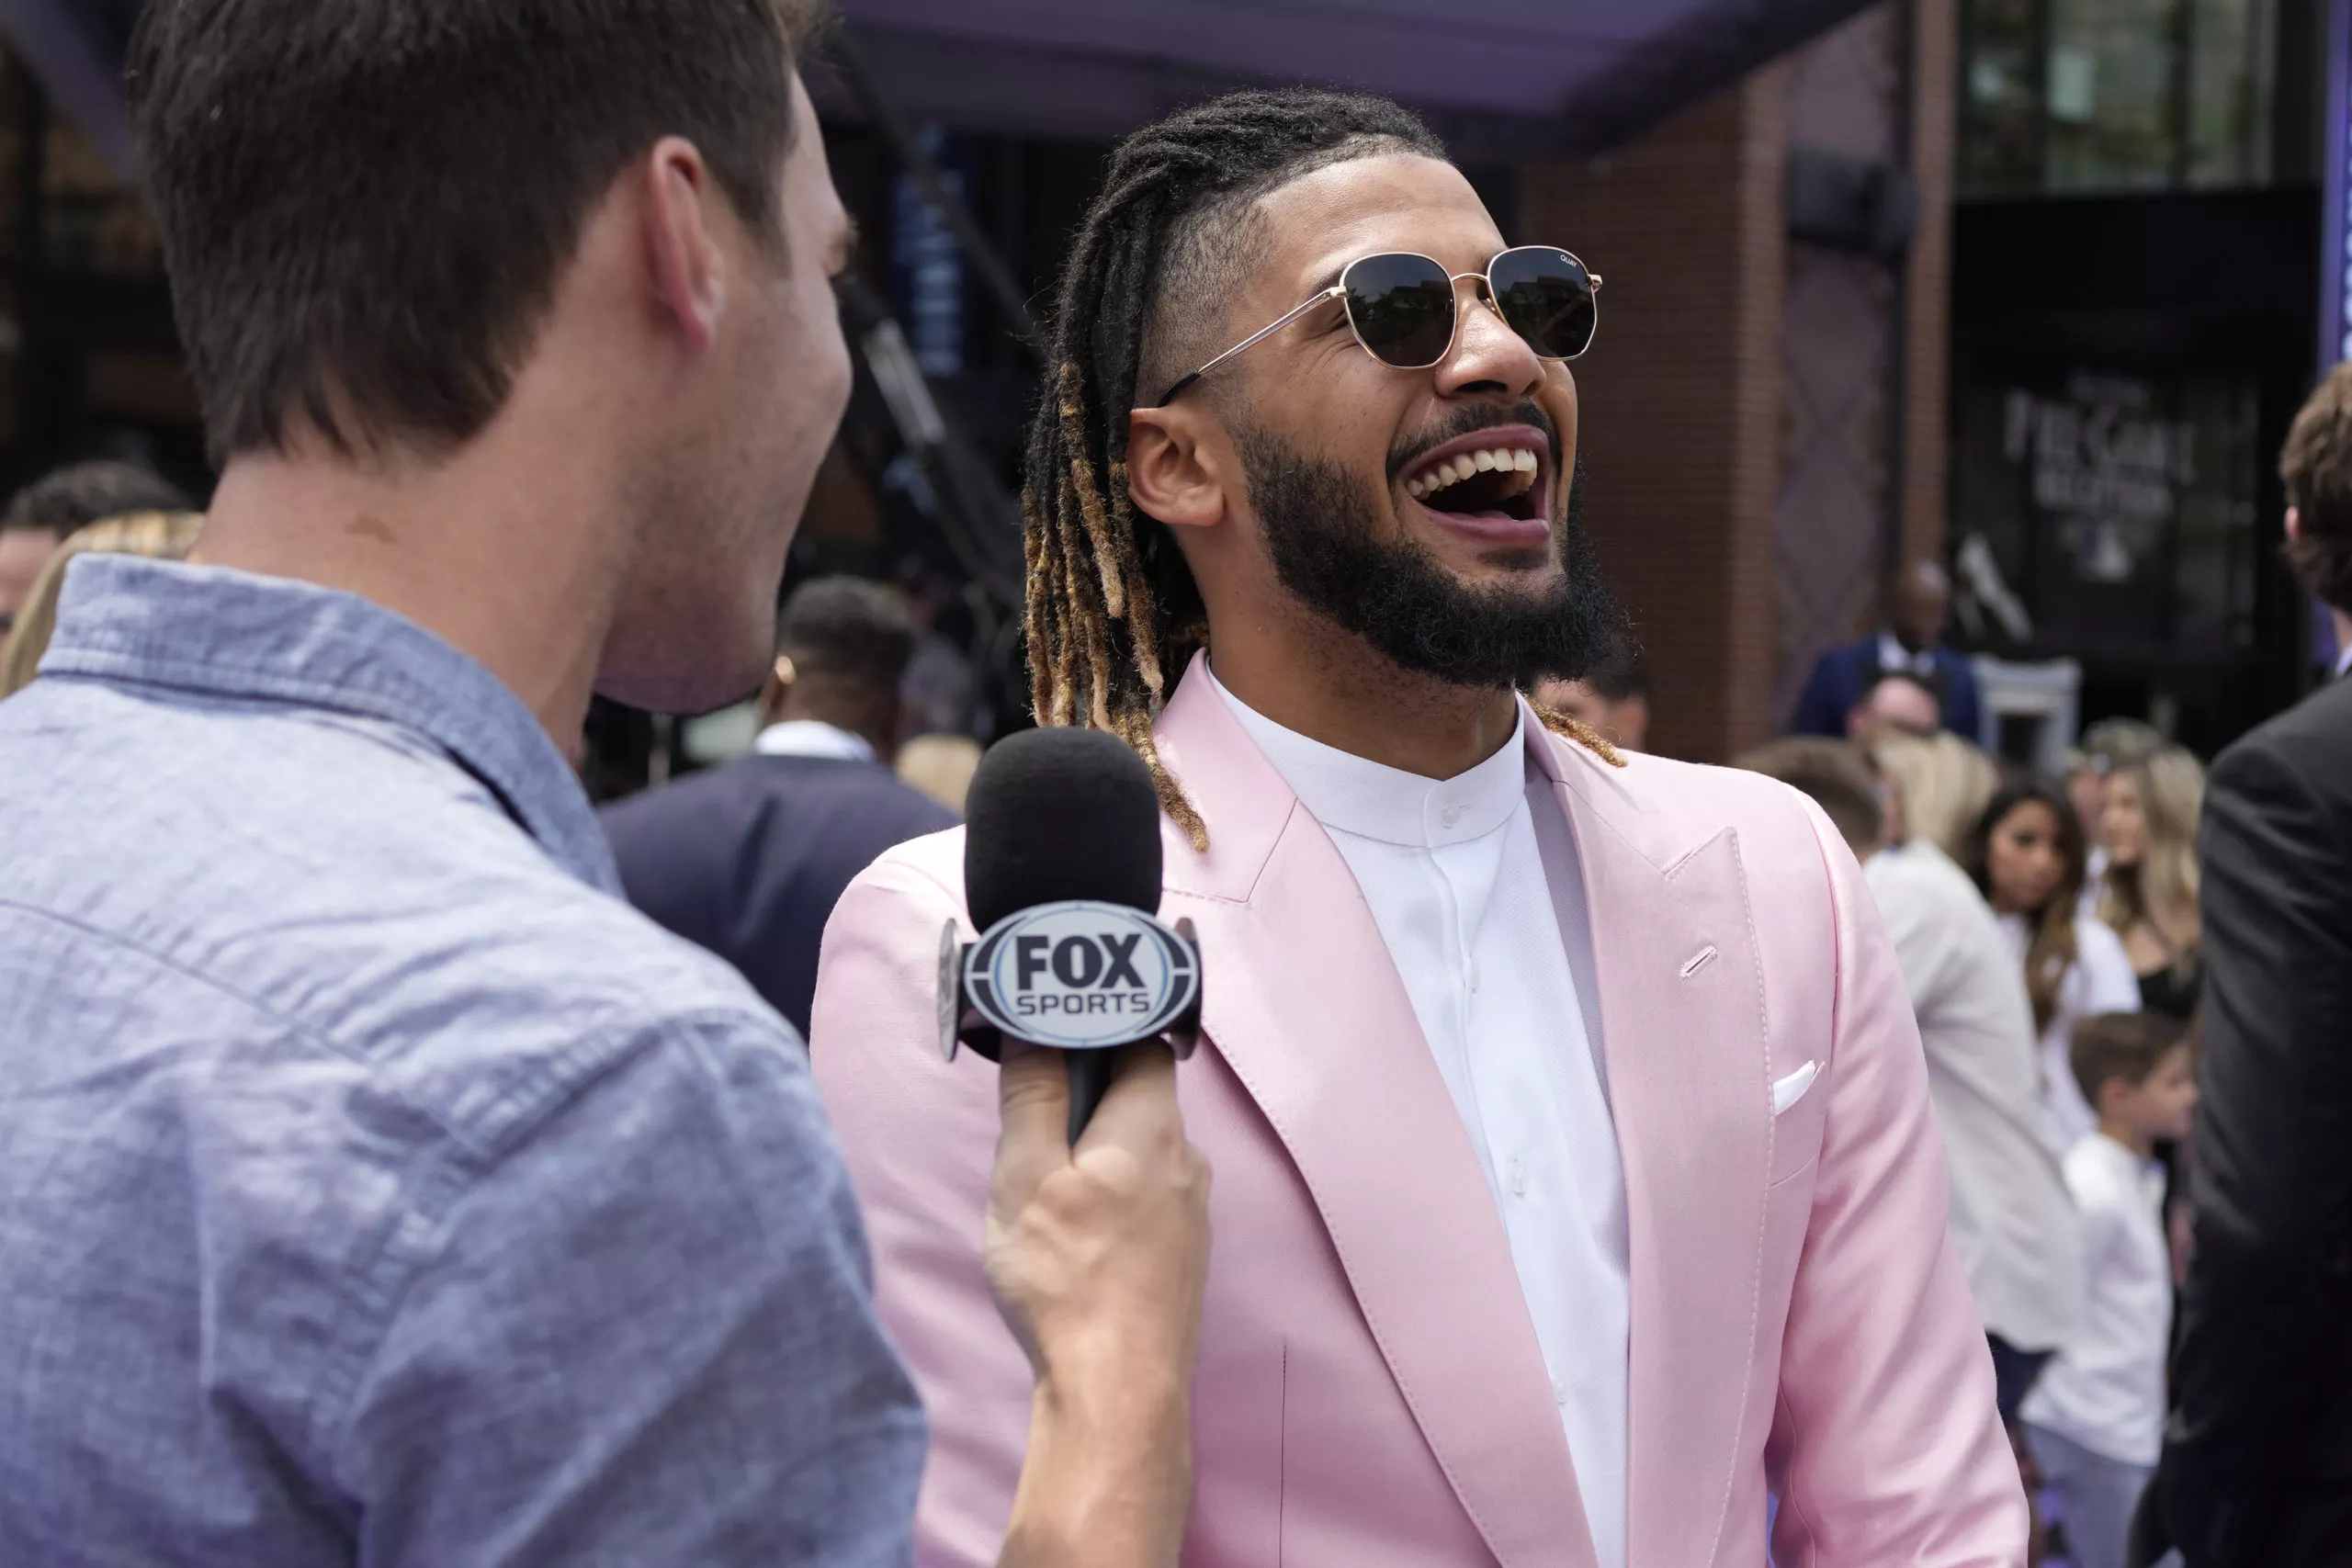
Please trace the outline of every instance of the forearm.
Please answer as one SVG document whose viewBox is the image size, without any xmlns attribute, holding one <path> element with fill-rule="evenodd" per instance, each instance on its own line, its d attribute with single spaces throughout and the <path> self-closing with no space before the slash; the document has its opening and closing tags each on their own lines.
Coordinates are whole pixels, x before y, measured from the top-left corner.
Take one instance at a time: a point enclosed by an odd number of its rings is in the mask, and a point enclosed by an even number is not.
<svg viewBox="0 0 2352 1568">
<path fill-rule="evenodd" d="M 1026 1457 L 999 1568 L 1174 1568 L 1191 1503 L 1193 1472 L 1189 1388 L 1182 1379 L 1124 1369 L 1102 1376 L 1042 1381 L 1035 1393 Z"/>
</svg>

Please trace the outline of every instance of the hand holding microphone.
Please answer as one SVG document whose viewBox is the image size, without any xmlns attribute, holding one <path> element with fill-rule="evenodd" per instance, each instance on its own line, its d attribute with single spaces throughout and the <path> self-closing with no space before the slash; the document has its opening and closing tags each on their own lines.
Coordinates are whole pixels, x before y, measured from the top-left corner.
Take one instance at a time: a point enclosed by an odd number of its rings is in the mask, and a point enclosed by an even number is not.
<svg viewBox="0 0 2352 1568">
<path fill-rule="evenodd" d="M 1027 1454 L 1000 1562 L 1002 1568 L 1175 1568 L 1192 1496 L 1190 1402 L 1209 1249 L 1207 1161 L 1183 1136 L 1170 1043 L 1189 1055 L 1197 1021 L 1201 970 L 1189 929 L 1158 923 L 1161 874 L 1158 799 L 1144 767 L 1114 737 L 1053 728 L 1010 738 L 984 760 L 967 799 L 967 901 L 979 941 L 967 945 L 953 924 L 944 936 L 940 1006 L 945 1055 L 964 1044 L 1000 1060 L 1002 1128 L 991 1179 L 983 1254 L 990 1292 L 1036 1376 Z"/>
</svg>

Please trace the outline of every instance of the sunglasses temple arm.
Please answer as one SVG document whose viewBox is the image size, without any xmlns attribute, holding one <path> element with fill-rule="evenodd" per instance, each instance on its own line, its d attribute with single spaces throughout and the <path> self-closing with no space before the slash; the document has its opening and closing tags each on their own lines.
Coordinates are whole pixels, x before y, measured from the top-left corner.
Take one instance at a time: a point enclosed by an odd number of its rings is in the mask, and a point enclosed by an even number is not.
<svg viewBox="0 0 2352 1568">
<path fill-rule="evenodd" d="M 1229 348 L 1172 385 L 1154 407 L 1165 407 L 1185 389 L 1224 363 L 1273 335 L 1321 304 L 1345 296 L 1345 285 L 1336 285 L 1319 292 L 1250 337 Z"/>
</svg>

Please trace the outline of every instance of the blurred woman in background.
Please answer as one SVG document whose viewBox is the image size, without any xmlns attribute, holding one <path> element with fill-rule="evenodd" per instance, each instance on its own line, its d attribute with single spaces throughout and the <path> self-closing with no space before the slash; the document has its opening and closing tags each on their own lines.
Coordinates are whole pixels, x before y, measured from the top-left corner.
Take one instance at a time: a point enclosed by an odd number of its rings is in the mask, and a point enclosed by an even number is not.
<svg viewBox="0 0 2352 1568">
<path fill-rule="evenodd" d="M 1928 841 L 1955 862 L 1964 863 L 1969 834 L 2000 783 L 1997 767 L 1981 749 L 1948 730 L 1927 738 L 1894 729 L 1875 733 L 1869 746 L 1870 758 L 1894 786 L 1901 804 L 1901 840 Z"/>
<path fill-rule="evenodd" d="M 2141 987 L 2120 936 L 2080 908 L 2086 858 L 2085 833 L 2065 792 L 2039 781 L 2011 784 L 1996 793 L 1972 828 L 1960 860 L 1993 909 L 2021 965 L 2040 1038 L 2043 1099 L 2065 1147 L 2095 1129 L 2096 1116 L 2078 1087 L 2069 1061 L 2074 1024 L 2084 1017 L 2141 1010 Z"/>
<path fill-rule="evenodd" d="M 205 520 L 201 513 L 150 512 L 118 516 L 85 526 L 66 538 L 43 568 L 28 593 L 5 642 L 0 642 L 0 698 L 10 696 L 33 682 L 55 627 L 59 598 L 67 569 L 74 558 L 87 553 L 118 553 L 183 561 L 194 547 Z"/>
<path fill-rule="evenodd" d="M 2196 839 L 2205 784 L 2205 770 L 2190 751 L 2168 743 L 2145 758 L 2120 769 L 2108 783 L 2098 831 L 2109 857 L 2098 914 L 2120 938 L 2141 988 L 2141 1008 L 2186 1021 L 2194 1014 L 2201 987 L 2201 934 Z"/>
</svg>

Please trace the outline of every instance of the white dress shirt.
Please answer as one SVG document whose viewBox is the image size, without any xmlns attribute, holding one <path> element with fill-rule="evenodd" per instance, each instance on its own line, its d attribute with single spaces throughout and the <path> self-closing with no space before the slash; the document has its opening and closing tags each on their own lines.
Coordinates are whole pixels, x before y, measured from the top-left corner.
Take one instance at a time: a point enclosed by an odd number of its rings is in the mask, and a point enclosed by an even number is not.
<svg viewBox="0 0 2352 1568">
<path fill-rule="evenodd" d="M 1215 685 L 1252 740 L 1324 829 L 1355 876 L 1473 1146 L 1498 1212 L 1561 1414 L 1600 1568 L 1623 1568 L 1624 1555 L 1629 1294 L 1627 1201 L 1593 1015 L 1586 1011 L 1593 960 L 1580 872 L 1555 900 L 1534 812 L 1561 818 L 1550 783 L 1529 757 L 1523 705 L 1519 733 L 1491 758 L 1454 779 L 1439 782 L 1360 758 L 1283 728 Z M 1573 867 L 1573 838 L 1562 821 L 1551 852 Z"/>
<path fill-rule="evenodd" d="M 2046 1371 L 2021 1408 L 2025 1419 L 2105 1457 L 2128 1464 L 2154 1465 L 2159 1456 L 2165 1414 L 2165 1359 L 2170 1337 L 2173 1293 L 2170 1253 L 2160 1214 L 2164 1188 L 2163 1168 L 2100 1133 L 2095 1133 L 2075 1144 L 2064 1161 L 2064 1174 L 2075 1202 L 2088 1269 L 2085 1309 L 2077 1332 Z"/>
<path fill-rule="evenodd" d="M 1864 874 L 1892 942 L 1923 1040 L 1931 1099 L 1951 1175 L 1951 1233 L 1985 1327 L 2022 1351 L 2053 1350 L 2067 1340 L 2080 1305 L 2082 1259 L 2055 1132 L 2041 1094 L 2041 1063 L 2023 975 L 1991 911 L 1967 876 L 1932 844 L 1917 840 L 1871 857 Z"/>
<path fill-rule="evenodd" d="M 754 751 L 761 755 L 818 758 L 874 763 L 877 759 L 872 744 L 861 737 L 832 725 L 814 720 L 797 720 L 777 723 L 761 730 L 754 741 Z"/>
<path fill-rule="evenodd" d="M 1932 679 L 1936 673 L 1936 662 L 1931 649 L 1915 653 L 1906 649 L 1892 630 L 1881 630 L 1877 645 L 1879 669 L 1883 671 L 1903 671 L 1926 679 Z"/>
<path fill-rule="evenodd" d="M 2096 1129 L 2097 1116 L 2078 1088 L 2070 1062 L 2074 1026 L 2083 1019 L 2118 1012 L 2141 1010 L 2140 983 L 2120 937 L 2102 921 L 2078 914 L 2074 921 L 2077 955 L 2060 984 L 2052 1014 L 2040 1043 L 2043 1100 L 2062 1146 L 2070 1148 Z M 2021 972 L 2033 935 L 2032 926 L 2023 915 L 2007 914 L 1996 918 Z"/>
</svg>

